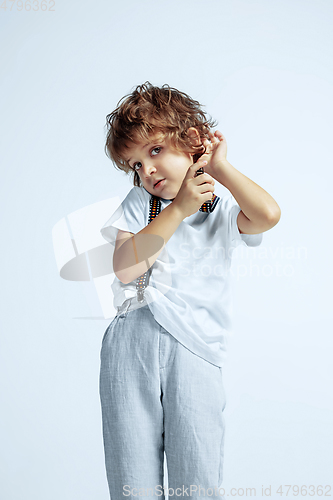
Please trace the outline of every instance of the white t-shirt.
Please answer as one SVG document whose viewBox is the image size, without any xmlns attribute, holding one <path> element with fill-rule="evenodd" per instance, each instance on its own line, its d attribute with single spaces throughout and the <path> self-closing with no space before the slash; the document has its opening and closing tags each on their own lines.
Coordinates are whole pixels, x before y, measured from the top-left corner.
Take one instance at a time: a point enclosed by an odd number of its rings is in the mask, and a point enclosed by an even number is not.
<svg viewBox="0 0 333 500">
<path fill-rule="evenodd" d="M 137 301 L 136 280 L 124 285 L 116 276 L 111 286 L 114 296 L 114 307 L 119 310 L 127 299 L 132 299 L 130 310 L 147 304 L 156 321 L 188 349 L 212 364 L 222 367 L 226 358 L 227 338 L 231 333 L 231 311 L 232 305 L 231 288 L 229 272 L 233 249 L 240 244 L 251 246 L 258 246 L 262 243 L 263 233 L 250 235 L 238 232 L 237 217 L 241 209 L 232 195 L 229 193 L 219 199 L 212 213 L 198 211 L 183 220 L 169 240 L 153 265 L 149 283 L 144 293 L 145 302 L 141 304 Z M 102 236 L 114 246 L 119 229 L 136 234 L 148 224 L 151 194 L 144 188 L 135 186 L 129 192 L 119 207 L 101 229 Z M 161 212 L 172 201 L 161 198 Z"/>
</svg>

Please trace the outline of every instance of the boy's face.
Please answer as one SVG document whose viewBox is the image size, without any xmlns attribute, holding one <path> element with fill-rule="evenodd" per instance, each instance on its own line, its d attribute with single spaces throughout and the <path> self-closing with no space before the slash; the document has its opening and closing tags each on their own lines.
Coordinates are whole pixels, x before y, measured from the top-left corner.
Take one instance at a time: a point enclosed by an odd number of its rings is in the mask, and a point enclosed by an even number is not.
<svg viewBox="0 0 333 500">
<path fill-rule="evenodd" d="M 149 144 L 142 143 L 138 145 L 134 144 L 127 150 L 125 158 L 131 167 L 136 170 L 144 187 L 149 193 L 162 198 L 172 200 L 176 197 L 189 168 L 193 163 L 193 154 L 177 151 L 173 146 L 169 140 L 162 140 L 158 134 L 154 134 L 150 138 Z M 164 180 L 157 185 L 156 182 L 162 180 Z"/>
</svg>

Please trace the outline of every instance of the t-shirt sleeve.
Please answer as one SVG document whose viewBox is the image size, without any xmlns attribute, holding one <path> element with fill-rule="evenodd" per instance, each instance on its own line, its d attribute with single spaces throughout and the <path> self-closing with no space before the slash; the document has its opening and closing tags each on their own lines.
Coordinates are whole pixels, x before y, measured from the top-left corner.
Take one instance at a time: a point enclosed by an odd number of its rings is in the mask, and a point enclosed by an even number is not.
<svg viewBox="0 0 333 500">
<path fill-rule="evenodd" d="M 231 248 L 235 248 L 240 244 L 244 244 L 248 246 L 254 247 L 260 245 L 263 239 L 263 233 L 254 234 L 250 234 L 240 233 L 237 223 L 237 219 L 238 215 L 241 210 L 235 199 L 232 195 L 226 195 L 221 201 L 222 211 L 226 226 L 226 233 L 228 244 Z"/>
<path fill-rule="evenodd" d="M 100 231 L 103 238 L 115 246 L 116 237 L 119 229 L 125 231 L 135 234 L 143 229 L 147 224 L 145 221 L 145 213 L 144 200 L 140 192 L 141 187 L 134 186 L 110 218 L 109 218 Z"/>
</svg>

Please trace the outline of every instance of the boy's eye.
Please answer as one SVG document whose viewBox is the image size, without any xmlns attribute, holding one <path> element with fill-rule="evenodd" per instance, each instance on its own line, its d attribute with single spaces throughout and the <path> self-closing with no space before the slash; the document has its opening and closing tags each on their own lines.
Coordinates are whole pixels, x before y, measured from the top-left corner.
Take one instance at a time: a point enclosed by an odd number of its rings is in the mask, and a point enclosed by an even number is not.
<svg viewBox="0 0 333 500">
<path fill-rule="evenodd" d="M 141 162 L 138 162 L 134 163 L 132 168 L 135 170 L 139 170 L 140 167 L 137 168 L 138 165 L 141 165 Z M 152 154 L 153 152 L 153 151 L 160 150 L 161 150 L 161 147 L 156 147 L 152 149 L 151 152 Z M 158 151 L 157 155 L 160 152 Z M 153 156 L 155 156 L 154 154 Z"/>
</svg>

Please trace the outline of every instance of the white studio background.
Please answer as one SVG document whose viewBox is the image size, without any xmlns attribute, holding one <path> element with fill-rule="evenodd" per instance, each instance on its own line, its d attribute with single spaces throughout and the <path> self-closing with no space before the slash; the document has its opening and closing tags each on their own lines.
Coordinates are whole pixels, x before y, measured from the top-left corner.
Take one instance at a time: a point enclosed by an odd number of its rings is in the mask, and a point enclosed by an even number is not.
<svg viewBox="0 0 333 500">
<path fill-rule="evenodd" d="M 147 80 L 156 85 L 167 83 L 200 101 L 228 140 L 228 162 L 269 192 L 283 211 L 278 225 L 264 234 L 263 245 L 251 253 L 242 245 L 235 254 L 232 267 L 234 291 L 234 330 L 224 371 L 227 396 L 224 488 L 256 488 L 256 498 L 262 498 L 262 489 L 271 486 L 271 498 L 282 498 L 275 490 L 283 485 L 330 486 L 333 448 L 332 339 L 331 189 L 332 183 L 332 36 L 333 4 L 328 0 L 291 0 L 139 1 L 45 1 L 48 10 L 41 10 L 41 4 L 15 1 L 0 7 L 1 45 L 1 195 L 2 247 L 1 377 L 1 466 L 0 497 L 6 500 L 107 500 L 109 496 L 105 472 L 98 384 L 101 338 L 111 320 L 104 318 L 92 283 L 67 281 L 59 277 L 52 240 L 52 228 L 67 215 L 95 203 L 119 196 L 121 201 L 132 187 L 130 178 L 116 170 L 104 152 L 105 116 L 114 109 L 119 99 Z M 216 194 L 224 194 L 225 187 L 216 184 Z"/>
</svg>

